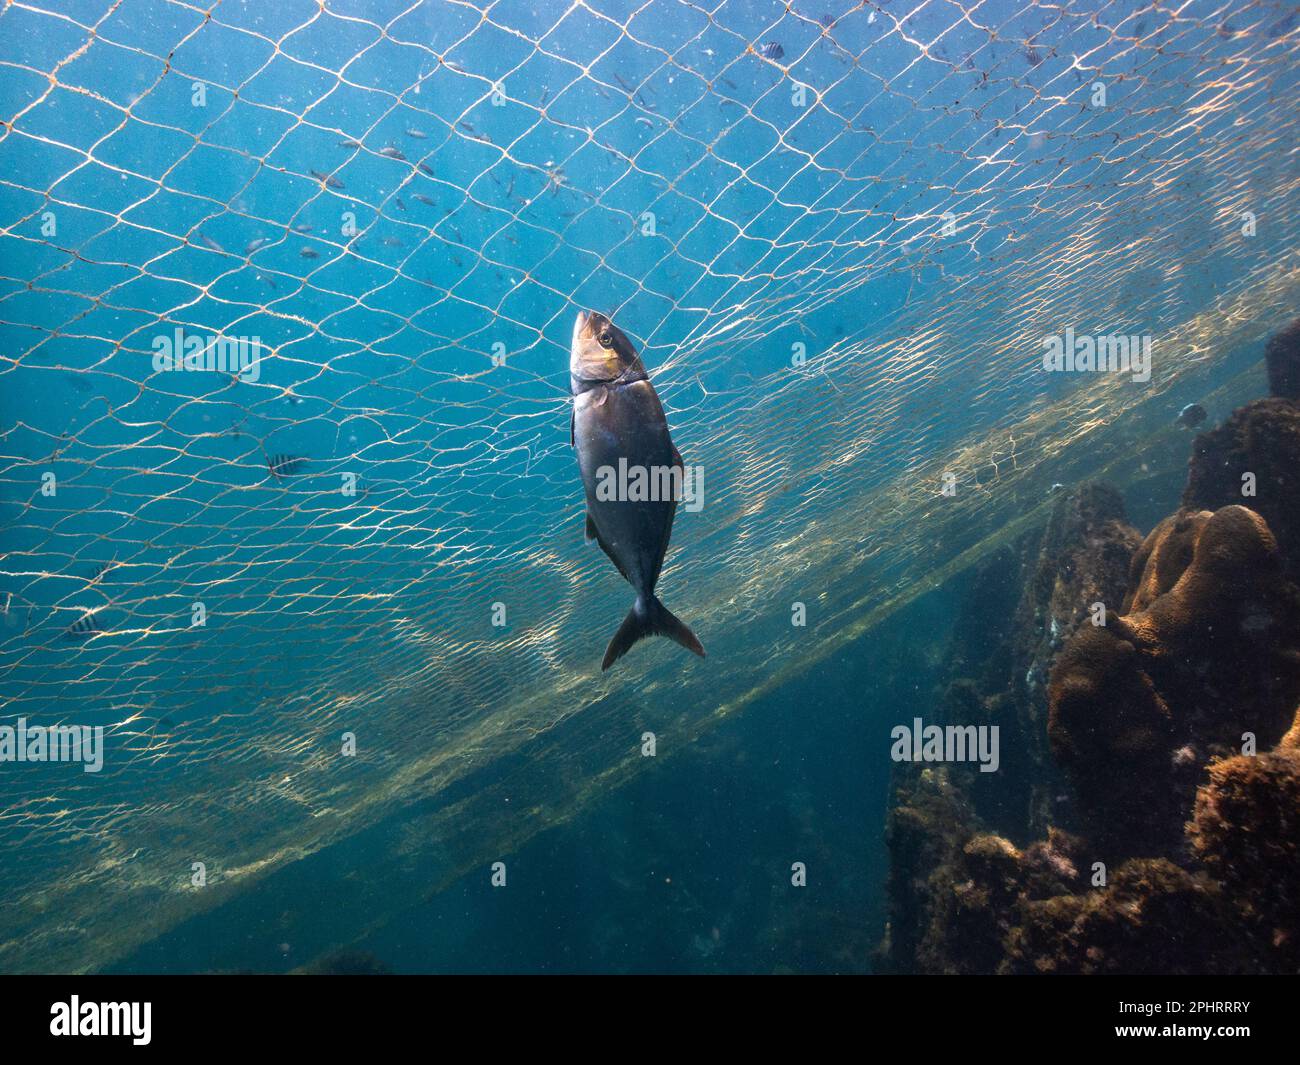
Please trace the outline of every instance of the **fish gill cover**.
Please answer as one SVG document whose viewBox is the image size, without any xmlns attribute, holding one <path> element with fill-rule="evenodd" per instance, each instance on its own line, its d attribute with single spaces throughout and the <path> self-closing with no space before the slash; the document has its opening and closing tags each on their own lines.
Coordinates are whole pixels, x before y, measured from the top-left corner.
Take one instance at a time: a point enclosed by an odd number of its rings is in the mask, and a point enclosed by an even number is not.
<svg viewBox="0 0 1300 1065">
<path fill-rule="evenodd" d="M 5 6 L 0 14 L 0 723 L 103 725 L 101 771 L 0 772 L 0 970 L 94 969 L 267 872 L 399 814 L 392 868 L 414 851 L 437 854 L 433 887 L 564 819 L 637 769 L 639 733 L 649 724 L 679 745 L 812 667 L 942 577 L 986 552 L 1042 505 L 1051 484 L 1131 461 L 1177 385 L 1218 381 L 1282 321 L 1296 298 L 1297 17 L 1291 4 L 1251 2 L 1013 4 L 1008 2 L 611 3 L 216 2 L 72 0 Z M 607 312 L 643 351 L 685 462 L 706 471 L 703 511 L 679 514 L 660 590 L 710 650 L 701 661 L 662 641 L 641 646 L 602 677 L 599 653 L 627 606 L 627 589 L 583 536 L 582 497 L 568 440 L 567 358 L 571 321 L 581 307 Z M 1066 331 L 1152 337 L 1151 376 L 1043 374 L 1043 339 Z M 177 371 L 173 353 L 200 351 L 199 370 Z"/>
</svg>

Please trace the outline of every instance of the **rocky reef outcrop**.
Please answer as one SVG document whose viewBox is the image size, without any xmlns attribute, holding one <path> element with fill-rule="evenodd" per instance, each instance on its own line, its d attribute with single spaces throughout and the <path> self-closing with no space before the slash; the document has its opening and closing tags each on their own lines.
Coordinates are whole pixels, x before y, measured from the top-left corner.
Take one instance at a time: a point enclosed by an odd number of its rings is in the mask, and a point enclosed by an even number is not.
<svg viewBox="0 0 1300 1065">
<path fill-rule="evenodd" d="M 1075 637 L 1061 653 L 1052 675 L 1048 732 L 1055 755 L 1076 788 L 1089 835 L 1106 857 L 1162 853 L 1177 845 L 1199 771 L 1211 755 L 1233 754 L 1251 741 L 1259 748 L 1274 746 L 1291 725 L 1300 696 L 1300 590 L 1284 578 L 1281 556 L 1265 521 L 1253 511 L 1235 504 L 1214 512 L 1180 512 L 1156 527 L 1134 559 L 1130 612 Z"/>
<path fill-rule="evenodd" d="M 1197 792 L 1193 817 L 1187 828 L 1192 850 L 1203 865 L 1233 896 L 1254 953 L 1267 961 L 1266 969 L 1278 972 L 1300 972 L 1300 748 L 1281 745 L 1276 751 L 1256 756 L 1236 756 L 1210 764 L 1207 782 Z"/>
<path fill-rule="evenodd" d="M 956 679 L 949 686 L 933 717 L 939 724 L 986 724 L 1000 727 L 1003 760 L 998 774 L 965 773 L 963 782 L 980 817 L 989 826 L 1014 839 L 1026 840 L 1045 833 L 1050 824 L 1069 819 L 1059 773 L 1049 747 L 1047 688 L 1051 665 L 1060 649 L 1081 626 L 1088 626 L 1093 603 L 1119 605 L 1127 582 L 1131 558 L 1142 542 L 1141 534 L 1127 522 L 1121 495 L 1107 484 L 1088 483 L 1056 495 L 1047 525 L 1024 535 L 975 573 L 966 588 L 950 659 Z"/>
<path fill-rule="evenodd" d="M 1236 410 L 1222 425 L 1196 437 L 1181 505 L 1186 511 L 1215 510 L 1234 504 L 1242 504 L 1260 514 L 1275 537 L 1293 581 L 1300 572 L 1300 318 L 1271 338 L 1265 349 L 1271 395 Z"/>
<path fill-rule="evenodd" d="M 1099 973 L 1231 973 L 1300 971 L 1300 591 L 1300 495 L 1290 484 L 1300 473 L 1300 321 L 1271 340 L 1267 350 L 1272 397 L 1247 405 L 1195 440 L 1182 505 L 1141 540 L 1124 525 L 1122 507 L 1100 522 L 1070 516 L 1104 513 L 1113 492 L 1094 485 L 1059 502 L 1049 526 L 1021 551 L 1022 594 L 1001 662 L 953 682 L 942 713 L 1014 717 L 1016 729 L 1002 741 L 1026 746 L 1025 779 L 998 781 L 943 765 L 901 775 L 887 835 L 892 860 L 887 931 L 879 966 L 901 972 Z M 986 798 L 1001 786 L 1005 794 L 1035 796 L 1023 826 Z M 1023 684 L 1006 678 L 1012 667 L 1026 669 Z M 1008 561 L 995 561 L 1006 580 Z"/>
<path fill-rule="evenodd" d="M 1265 358 L 1271 396 L 1292 400 L 1300 400 L 1300 318 L 1296 318 L 1290 325 L 1273 335 L 1266 345 Z"/>
</svg>

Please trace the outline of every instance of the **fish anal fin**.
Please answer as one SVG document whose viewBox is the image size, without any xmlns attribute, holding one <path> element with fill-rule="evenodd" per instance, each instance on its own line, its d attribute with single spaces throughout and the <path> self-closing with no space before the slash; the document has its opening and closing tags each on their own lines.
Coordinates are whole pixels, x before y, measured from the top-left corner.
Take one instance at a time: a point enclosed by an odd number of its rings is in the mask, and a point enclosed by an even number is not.
<svg viewBox="0 0 1300 1065">
<path fill-rule="evenodd" d="M 586 520 L 586 535 L 588 540 L 595 539 L 601 549 L 615 566 L 624 579 L 631 583 L 631 579 L 616 554 L 601 536 L 589 511 Z"/>
</svg>

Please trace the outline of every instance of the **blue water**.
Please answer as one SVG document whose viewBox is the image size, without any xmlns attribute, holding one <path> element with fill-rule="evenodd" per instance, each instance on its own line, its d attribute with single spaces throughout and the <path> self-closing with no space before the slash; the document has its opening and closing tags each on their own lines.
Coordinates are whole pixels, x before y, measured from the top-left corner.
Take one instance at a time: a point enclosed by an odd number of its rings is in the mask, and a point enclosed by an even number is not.
<svg viewBox="0 0 1300 1065">
<path fill-rule="evenodd" d="M 156 0 L 61 2 L 0 13 L 0 599 L 0 719 L 105 727 L 105 767 L 0 766 L 0 970 L 291 970 L 347 946 L 395 970 L 867 971 L 883 917 L 888 726 L 924 708 L 942 682 L 953 563 L 1044 497 L 1053 481 L 1085 476 L 1115 459 L 1089 433 L 1118 422 L 1140 436 L 1257 360 L 1294 245 L 1296 25 L 1285 5 L 1072 5 L 844 3 L 594 4 L 218 3 L 209 14 Z M 702 663 L 657 640 L 602 677 L 598 657 L 631 599 L 609 564 L 583 542 L 581 493 L 568 440 L 567 358 L 572 316 L 584 307 L 610 313 L 643 350 L 684 458 L 707 469 L 705 508 L 679 516 L 660 591 L 711 651 Z M 1091 381 L 1040 372 L 1041 336 L 1065 329 L 1153 334 L 1163 345 L 1151 385 L 1098 393 Z M 174 332 L 257 340 L 257 377 L 159 370 L 152 354 Z M 934 485 L 952 468 L 972 490 L 962 522 L 936 523 Z M 89 613 L 98 631 L 86 640 L 64 635 Z M 277 477 L 278 456 L 306 460 L 303 471 Z M 491 862 L 506 862 L 509 887 L 491 888 Z M 789 884 L 796 861 L 809 862 L 809 888 Z M 645 730 L 659 736 L 661 755 L 640 755 Z"/>
</svg>

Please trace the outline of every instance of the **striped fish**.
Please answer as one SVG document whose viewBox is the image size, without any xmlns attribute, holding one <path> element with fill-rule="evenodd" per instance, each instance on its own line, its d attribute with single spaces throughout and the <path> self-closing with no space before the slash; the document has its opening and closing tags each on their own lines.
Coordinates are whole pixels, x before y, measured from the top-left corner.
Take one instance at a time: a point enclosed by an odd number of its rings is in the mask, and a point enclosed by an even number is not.
<svg viewBox="0 0 1300 1065">
<path fill-rule="evenodd" d="M 267 462 L 269 472 L 278 479 L 298 473 L 308 463 L 304 457 L 287 454 L 276 454 L 268 457 Z"/>
<path fill-rule="evenodd" d="M 78 640 L 85 639 L 102 631 L 99 627 L 94 612 L 88 612 L 66 629 L 62 636 L 66 640 Z"/>
</svg>

